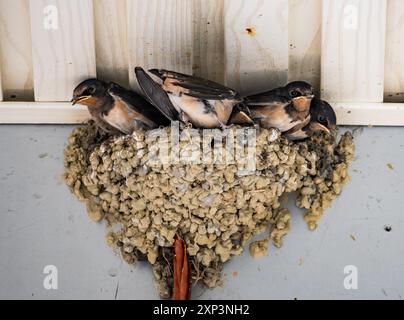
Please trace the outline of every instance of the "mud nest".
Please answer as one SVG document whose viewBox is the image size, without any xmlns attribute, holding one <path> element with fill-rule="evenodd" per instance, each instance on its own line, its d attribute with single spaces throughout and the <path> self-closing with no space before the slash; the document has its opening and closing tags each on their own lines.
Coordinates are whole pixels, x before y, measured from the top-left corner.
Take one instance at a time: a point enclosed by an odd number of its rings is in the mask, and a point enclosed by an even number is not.
<svg viewBox="0 0 404 320">
<path fill-rule="evenodd" d="M 251 130 L 255 133 L 254 159 L 222 163 L 215 161 L 195 161 L 195 150 L 204 150 L 218 145 L 217 141 L 200 139 L 201 131 L 184 127 L 179 130 L 180 142 L 173 143 L 173 129 L 169 127 L 146 132 L 136 132 L 131 136 L 109 137 L 101 133 L 90 121 L 85 127 L 74 128 L 70 136 L 65 151 L 65 181 L 77 198 L 86 204 L 89 217 L 95 221 L 105 220 L 108 228 L 107 242 L 110 246 L 119 248 L 124 260 L 130 264 L 143 259 L 152 265 L 159 295 L 165 299 L 171 296 L 173 280 L 172 266 L 174 237 L 178 233 L 185 240 L 190 261 L 192 280 L 212 288 L 221 284 L 221 273 L 224 263 L 235 255 L 239 255 L 253 235 L 267 233 L 263 238 L 250 244 L 250 254 L 255 257 L 265 255 L 271 242 L 277 247 L 282 247 L 282 238 L 290 229 L 291 213 L 282 206 L 284 194 L 297 192 L 296 206 L 305 209 L 304 217 L 310 230 L 314 230 L 324 211 L 341 192 L 343 185 L 349 180 L 348 167 L 353 159 L 354 148 L 352 135 L 348 132 L 342 135 L 338 143 L 333 136 L 318 135 L 301 142 L 290 142 L 273 129 L 244 129 L 235 126 L 227 130 L 222 141 L 224 149 L 227 137 Z M 174 150 L 179 157 L 189 161 L 155 161 L 162 153 L 172 155 Z M 251 151 L 251 145 L 241 143 L 232 149 L 232 156 Z M 198 158 L 207 154 L 201 151 Z"/>
</svg>

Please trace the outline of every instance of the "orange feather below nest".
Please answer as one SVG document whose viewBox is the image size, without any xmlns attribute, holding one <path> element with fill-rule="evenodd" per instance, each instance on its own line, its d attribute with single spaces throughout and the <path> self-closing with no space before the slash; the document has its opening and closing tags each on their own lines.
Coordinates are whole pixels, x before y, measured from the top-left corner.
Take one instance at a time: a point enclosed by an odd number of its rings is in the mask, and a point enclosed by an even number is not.
<svg viewBox="0 0 404 320">
<path fill-rule="evenodd" d="M 174 279 L 173 300 L 188 300 L 190 297 L 190 277 L 188 256 L 187 255 L 185 241 L 177 234 L 175 239 L 174 246 L 175 253 L 174 258 L 173 265 L 174 275 Z"/>
</svg>

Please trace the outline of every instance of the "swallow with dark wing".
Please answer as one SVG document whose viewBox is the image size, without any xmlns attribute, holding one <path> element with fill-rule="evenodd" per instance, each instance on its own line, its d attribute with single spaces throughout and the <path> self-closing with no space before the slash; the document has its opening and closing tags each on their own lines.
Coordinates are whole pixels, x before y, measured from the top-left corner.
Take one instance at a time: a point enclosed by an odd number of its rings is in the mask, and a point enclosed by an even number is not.
<svg viewBox="0 0 404 320">
<path fill-rule="evenodd" d="M 139 95 L 124 88 L 112 82 L 108 83 L 97 79 L 89 79 L 82 82 L 74 89 L 72 103 L 86 105 L 95 123 L 102 129 L 108 133 L 116 135 L 119 134 L 130 134 L 137 129 L 150 129 L 158 127 L 160 125 L 167 125 L 168 121 L 158 110 Z"/>
<path fill-rule="evenodd" d="M 249 108 L 243 103 L 238 103 L 240 104 L 235 105 L 232 111 L 232 113 L 229 120 L 229 124 L 248 125 L 255 125 L 255 124 L 251 117 L 251 112 Z"/>
<path fill-rule="evenodd" d="M 226 128 L 228 121 L 233 110 L 233 107 L 242 101 L 237 92 L 229 88 L 214 82 L 197 77 L 162 69 L 153 69 L 148 71 L 158 77 L 163 81 L 162 85 L 157 84 L 142 68 L 136 67 L 135 71 L 139 84 L 149 100 L 153 104 L 172 121 L 179 120 L 185 123 L 189 123 L 198 128 Z"/>
<path fill-rule="evenodd" d="M 307 125 L 303 126 L 299 125 L 295 127 L 284 133 L 287 139 L 292 140 L 299 140 L 304 139 L 311 136 L 313 133 L 321 131 L 328 133 L 334 132 L 337 128 L 336 123 L 337 122 L 336 115 L 333 109 L 330 104 L 323 100 L 318 99 L 314 98 L 311 103 L 310 112 L 310 121 Z"/>
<path fill-rule="evenodd" d="M 246 97 L 244 102 L 248 107 L 254 122 L 265 128 L 276 128 L 283 132 L 287 131 L 298 125 L 302 125 L 303 126 L 309 123 L 310 117 L 309 109 L 311 101 L 314 97 L 312 87 L 308 83 L 301 81 L 294 81 L 283 87 L 281 87 L 265 92 Z"/>
</svg>

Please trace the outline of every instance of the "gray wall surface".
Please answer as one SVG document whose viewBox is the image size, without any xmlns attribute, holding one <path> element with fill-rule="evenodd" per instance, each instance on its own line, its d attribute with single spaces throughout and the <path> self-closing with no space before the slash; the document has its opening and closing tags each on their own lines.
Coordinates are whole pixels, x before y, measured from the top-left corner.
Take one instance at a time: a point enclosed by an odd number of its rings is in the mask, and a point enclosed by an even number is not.
<svg viewBox="0 0 404 320">
<path fill-rule="evenodd" d="M 350 169 L 352 180 L 322 218 L 316 231 L 309 232 L 299 209 L 293 209 L 292 230 L 284 239 L 284 245 L 280 250 L 270 246 L 269 256 L 259 259 L 250 258 L 248 250 L 225 265 L 223 287 L 210 290 L 197 287 L 193 290 L 193 299 L 381 299 L 403 299 L 404 289 L 404 128 L 392 128 L 374 127 L 356 131 L 356 159 Z M 72 196 L 60 177 L 63 172 L 63 149 L 72 126 L 4 125 L 0 127 L 0 299 L 157 299 L 152 272 L 147 265 L 140 263 L 135 266 L 129 266 L 105 244 L 105 228 L 103 224 L 91 222 L 87 216 L 84 205 Z M 58 290 L 46 290 L 43 285 L 45 275 L 42 271 L 46 265 L 56 265 L 58 272 Z M 358 271 L 358 289 L 344 289 L 344 267 L 348 265 L 355 265 Z M 391 226 L 390 233 L 385 230 L 385 226 Z"/>
</svg>

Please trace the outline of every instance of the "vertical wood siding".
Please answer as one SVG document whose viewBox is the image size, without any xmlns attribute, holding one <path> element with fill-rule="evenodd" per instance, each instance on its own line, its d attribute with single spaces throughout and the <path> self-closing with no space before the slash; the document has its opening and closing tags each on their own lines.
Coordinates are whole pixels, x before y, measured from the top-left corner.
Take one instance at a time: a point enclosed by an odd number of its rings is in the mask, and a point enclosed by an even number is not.
<svg viewBox="0 0 404 320">
<path fill-rule="evenodd" d="M 133 70 L 135 66 L 139 65 L 145 68 L 164 68 L 186 73 L 192 73 L 192 50 L 193 46 L 192 11 L 192 1 L 186 0 L 127 0 L 128 16 L 129 70 L 129 75 L 131 86 L 135 88 L 135 76 Z"/>
<path fill-rule="evenodd" d="M 29 0 L 0 0 L 0 65 L 3 94 L 4 99 L 11 100 L 33 100 L 34 96 L 33 87 L 33 69 L 31 51 L 31 40 L 30 19 Z"/>
<path fill-rule="evenodd" d="M 87 78 L 96 76 L 95 53 L 93 18 L 93 8 L 91 0 L 31 0 L 30 4 L 33 60 L 34 74 L 34 88 L 36 101 L 67 101 L 71 99 L 73 89 L 77 83 Z M 50 5 L 54 6 L 57 9 L 58 25 L 56 29 L 48 29 L 44 27 L 44 8 Z"/>
<path fill-rule="evenodd" d="M 288 81 L 303 80 L 312 84 L 315 90 L 316 94 L 320 94 L 321 47 L 321 30 L 322 0 L 289 0 L 289 64 Z"/>
<path fill-rule="evenodd" d="M 127 87 L 129 83 L 127 33 L 126 4 L 126 0 L 95 0 L 94 5 L 95 45 L 96 59 L 96 64 L 97 76 L 101 79 L 110 80 Z"/>
<path fill-rule="evenodd" d="M 386 49 L 385 62 L 385 101 L 392 102 L 404 102 L 404 22 L 404 1 L 400 0 L 388 0 L 387 5 Z"/>
<path fill-rule="evenodd" d="M 386 11 L 386 0 L 343 0 L 339 1 L 323 0 L 322 42 L 321 93 L 324 98 L 331 101 L 374 102 L 382 102 L 384 87 L 384 71 Z"/>
<path fill-rule="evenodd" d="M 82 119 L 85 111 L 58 103 L 53 107 L 45 102 L 70 101 L 73 88 L 82 80 L 95 76 L 138 90 L 133 68 L 139 65 L 145 68 L 164 68 L 200 76 L 225 84 L 245 94 L 268 90 L 292 80 L 304 80 L 312 84 L 317 94 L 334 104 L 340 119 L 345 123 L 355 124 L 370 121 L 380 124 L 404 124 L 404 106 L 404 54 L 404 1 L 398 0 L 157 0 L 0 0 L 0 101 L 0 123 L 32 119 L 36 123 L 51 121 L 62 122 L 76 122 Z M 50 15 L 49 6 L 57 10 L 58 28 L 46 28 Z M 45 116 L 54 108 L 59 108 L 53 116 Z M 380 120 L 376 119 L 378 107 L 382 111 Z M 28 112 L 29 108 L 38 108 L 38 113 Z M 17 113 L 25 109 L 24 118 Z M 365 121 L 357 117 L 362 112 Z M 394 102 L 389 105 L 382 102 Z"/>
<path fill-rule="evenodd" d="M 226 82 L 229 86 L 245 94 L 258 92 L 284 84 L 287 80 L 288 60 L 288 0 L 280 0 L 267 1 L 263 0 L 252 0 L 248 1 L 238 0 L 226 0 L 224 13 L 225 17 L 226 72 L 225 76 Z"/>
<path fill-rule="evenodd" d="M 224 83 L 225 62 L 224 27 L 224 0 L 193 0 L 193 25 L 194 31 L 193 35 L 194 39 L 193 44 L 193 65 L 192 67 L 194 74 L 217 82 Z"/>
</svg>

